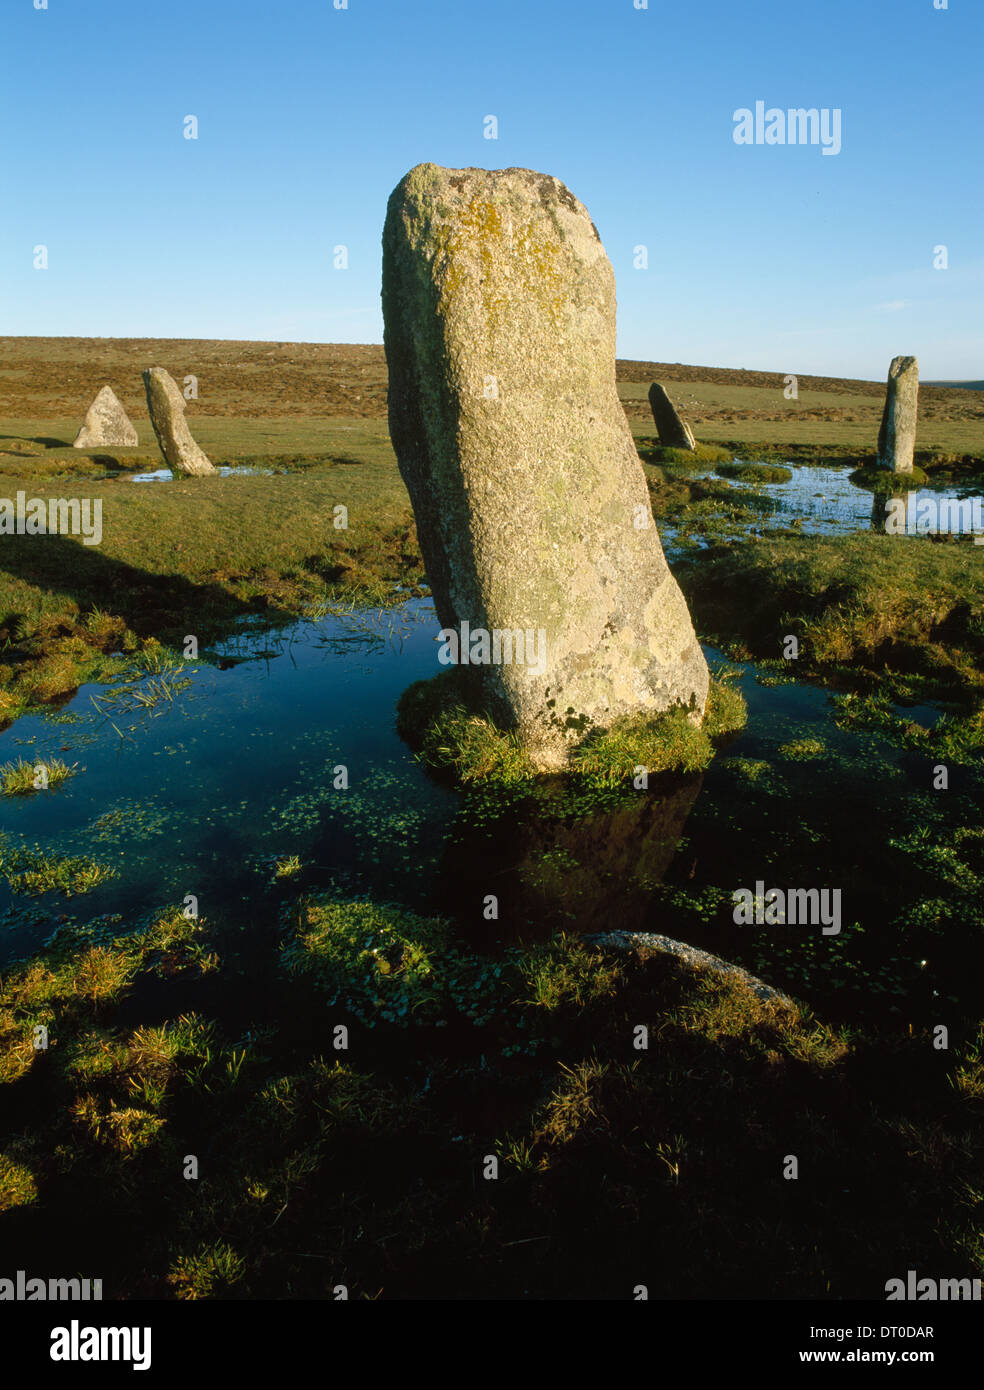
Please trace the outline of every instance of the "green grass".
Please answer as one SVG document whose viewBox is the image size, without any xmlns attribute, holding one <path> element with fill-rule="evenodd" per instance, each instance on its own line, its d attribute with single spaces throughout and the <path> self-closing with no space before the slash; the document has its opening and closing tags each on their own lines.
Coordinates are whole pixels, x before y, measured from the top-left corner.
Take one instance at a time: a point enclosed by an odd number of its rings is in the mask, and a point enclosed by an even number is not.
<svg viewBox="0 0 984 1390">
<path fill-rule="evenodd" d="M 967 693 L 967 682 L 980 687 L 982 677 L 973 675 L 974 662 L 984 654 L 984 586 L 978 549 L 970 544 L 935 544 L 925 539 L 862 533 L 845 537 L 774 537 L 725 547 L 680 566 L 679 577 L 702 632 L 716 641 L 736 643 L 749 656 L 776 659 L 788 634 L 798 635 L 800 652 L 794 674 L 856 664 L 876 675 L 887 667 L 934 676 L 939 688 Z"/>
<path fill-rule="evenodd" d="M 167 1280 L 178 1299 L 190 1301 L 226 1297 L 242 1279 L 246 1271 L 246 1264 L 227 1242 L 218 1239 L 212 1244 L 178 1258 L 168 1273 Z"/>
<path fill-rule="evenodd" d="M 453 1015 L 477 1025 L 489 1020 L 499 1002 L 499 968 L 453 946 L 449 922 L 427 918 L 391 906 L 365 902 L 341 903 L 328 898 L 307 898 L 300 907 L 301 925 L 283 957 L 288 973 L 313 976 L 326 995 L 329 1006 L 341 1005 L 370 1028 L 386 1023 L 400 1027 L 446 1020 Z"/>
<path fill-rule="evenodd" d="M 481 783 L 511 787 L 534 782 L 538 774 L 515 732 L 499 728 L 490 716 L 479 711 L 466 674 L 454 668 L 426 681 L 415 682 L 401 695 L 397 711 L 397 729 L 426 766 L 463 784 Z M 653 773 L 672 771 L 690 772 L 708 765 L 714 754 L 714 741 L 742 727 L 748 715 L 742 695 L 729 681 L 712 679 L 703 724 L 695 724 L 681 706 L 656 717 L 632 716 L 619 720 L 607 729 L 590 733 L 573 751 L 568 774 L 586 788 L 610 788 L 634 777 L 639 766 Z"/>
<path fill-rule="evenodd" d="M 296 896 L 296 855 L 271 863 L 271 895 L 286 901 L 277 940 L 258 939 L 248 903 L 228 961 L 219 962 L 202 927 L 172 910 L 136 932 L 129 921 L 62 926 L 40 957 L 11 966 L 0 980 L 0 1080 L 8 1125 L 0 1165 L 0 1209 L 15 1209 L 5 1249 L 48 1248 L 53 1268 L 74 1268 L 80 1248 L 94 1251 L 122 1297 L 327 1299 L 343 1283 L 352 1297 L 623 1298 L 643 1269 L 653 1297 L 879 1297 L 887 1272 L 918 1265 L 984 1274 L 979 1222 L 984 1033 L 975 1025 L 941 1055 L 902 1023 L 852 1033 L 643 951 L 617 952 L 571 936 L 485 948 L 470 930 L 393 905 Z M 187 668 L 177 655 L 187 632 L 206 638 L 240 617 L 343 616 L 424 580 L 409 506 L 386 435 L 382 353 L 267 344 L 62 344 L 24 339 L 0 372 L 0 406 L 33 418 L 0 421 L 0 491 L 63 495 L 67 479 L 104 501 L 104 543 L 95 553 L 70 539 L 5 537 L 0 563 L 0 719 L 67 696 L 83 678 L 109 682 L 105 700 L 163 705 Z M 867 534 L 838 541 L 780 537 L 693 553 L 680 571 L 700 632 L 762 661 L 765 682 L 807 677 L 835 685 L 841 726 L 885 732 L 912 749 L 980 763 L 984 617 L 976 549 Z M 870 460 L 884 393 L 879 384 L 831 383 L 784 402 L 781 384 L 691 380 L 673 392 L 705 441 L 702 454 L 654 459 L 645 393 L 654 374 L 619 386 L 645 458 L 657 516 L 681 520 L 686 540 L 715 543 L 758 514 L 753 496 L 691 475 L 732 459 Z M 400 716 L 432 758 L 503 816 L 515 797 L 539 793 L 515 740 L 469 712 L 467 693 L 437 679 L 407 691 Z M 553 814 L 606 805 L 636 766 L 695 766 L 745 715 L 739 690 L 717 683 L 701 730 L 681 716 L 598 734 Z M 160 464 L 142 412 L 138 362 L 201 370 L 203 397 L 188 419 L 213 461 L 274 467 L 275 476 L 140 485 L 121 475 Z M 984 862 L 977 825 L 899 835 L 890 848 L 922 875 L 905 917 L 940 935 L 980 924 Z M 973 393 L 924 394 L 918 462 L 968 477 L 981 442 Z M 92 393 L 110 379 L 141 432 L 138 450 L 80 453 L 67 448 Z M 795 758 L 827 752 L 818 740 L 790 739 L 779 773 L 762 759 L 721 757 L 724 774 L 743 779 L 750 804 L 796 776 Z M 47 886 L 83 886 L 97 866 L 3 845 L 0 869 Z M 723 909 L 719 890 L 669 884 L 659 891 L 681 933 L 713 925 Z M 804 989 L 837 959 L 826 941 L 792 948 L 785 976 Z M 551 849 L 535 861 L 546 882 L 575 880 L 584 855 Z M 781 1181 L 777 1154 L 809 1153 L 814 1176 L 804 1193 Z M 947 716 L 930 731 L 897 704 L 933 698 Z M 201 1182 L 181 1177 L 186 1154 L 205 1155 Z M 800 637 L 799 661 L 778 662 L 786 634 Z M 483 1182 L 485 1155 L 501 1156 L 499 1182 Z M 333 529 L 335 505 L 349 507 L 349 530 Z M 45 1026 L 53 1045 L 37 1051 L 33 1030 Z"/>
<path fill-rule="evenodd" d="M 935 1059 L 929 1041 L 832 1029 L 805 1009 L 759 1000 L 747 989 L 642 949 L 623 952 L 564 935 L 486 952 L 439 918 L 321 894 L 285 907 L 280 971 L 269 970 L 265 990 L 276 992 L 277 1024 L 238 1040 L 207 1019 L 173 1008 L 202 965 L 201 927 L 171 912 L 140 934 L 92 943 L 79 931 L 44 960 L 23 962 L 0 979 L 0 1084 L 35 1103 L 17 1108 L 0 1163 L 0 1207 L 19 1207 L 23 1241 L 45 1237 L 64 1262 L 81 1241 L 96 1251 L 120 1295 L 183 1299 L 332 1298 L 341 1284 L 351 1297 L 528 1297 L 627 1296 L 625 1267 L 642 1262 L 651 1296 L 714 1297 L 739 1288 L 762 1297 L 874 1297 L 898 1261 L 911 1258 L 974 1275 L 982 1266 L 966 1189 L 979 1169 L 982 1035 L 974 1034 Z M 779 1163 L 786 1152 L 811 1153 L 818 1169 L 808 1202 L 790 1206 Z M 347 1022 L 359 1058 L 336 1052 L 338 1023 Z M 189 1152 L 203 1160 L 202 1180 L 186 1183 L 180 1174 Z M 40 1021 L 52 1030 L 48 1054 L 37 1053 L 30 1037 Z M 235 1016 L 238 965 L 222 980 Z M 497 1184 L 481 1180 L 490 1153 L 501 1159 Z M 881 1214 L 875 1223 L 856 1217 L 871 1202 Z M 535 1264 L 528 1259 L 531 1235 L 543 1241 Z M 141 982 L 158 978 L 141 1011 Z M 853 1125 L 850 1154 L 843 1151 L 843 1126 Z M 714 1237 L 693 1241 L 702 1222 Z M 649 1047 L 633 1047 L 642 1026 Z"/>
<path fill-rule="evenodd" d="M 731 460 L 732 454 L 730 450 L 713 445 L 698 442 L 694 451 L 685 450 L 661 445 L 655 437 L 638 436 L 636 441 L 640 456 L 645 463 L 667 467 L 676 472 L 704 471 L 709 465 Z"/>
<path fill-rule="evenodd" d="M 719 476 L 729 479 L 752 483 L 783 483 L 791 481 L 793 475 L 790 469 L 777 465 L 736 461 L 720 463 L 715 470 Z"/>
<path fill-rule="evenodd" d="M 56 891 L 66 897 L 77 896 L 88 892 L 116 876 L 116 871 L 85 856 L 60 857 L 46 853 L 38 846 L 31 848 L 25 845 L 11 846 L 4 836 L 0 836 L 0 876 L 6 880 L 14 892 L 33 895 Z"/>
<path fill-rule="evenodd" d="M 37 1201 L 37 1189 L 35 1179 L 29 1168 L 12 1160 L 9 1156 L 0 1152 L 0 1214 L 16 1207 L 29 1206 Z"/>
<path fill-rule="evenodd" d="M 804 737 L 788 741 L 778 747 L 778 754 L 783 758 L 793 761 L 805 761 L 814 759 L 821 756 L 825 752 L 825 747 L 822 741 L 815 738 Z"/>
<path fill-rule="evenodd" d="M 855 470 L 849 476 L 849 480 L 857 486 L 878 493 L 888 493 L 895 494 L 911 488 L 927 484 L 930 480 L 929 475 L 915 463 L 911 471 L 899 473 L 875 466 L 866 466 Z"/>
<path fill-rule="evenodd" d="M 39 791 L 54 788 L 78 773 L 78 764 L 68 765 L 61 759 L 50 758 L 43 761 L 27 761 L 20 759 L 15 763 L 9 763 L 0 767 L 0 794 L 9 796 L 20 795 L 32 795 Z"/>
<path fill-rule="evenodd" d="M 301 422 L 312 445 L 320 439 L 322 456 L 308 468 L 274 477 L 208 478 L 144 485 L 110 478 L 87 482 L 80 491 L 103 502 L 103 541 L 89 548 L 73 537 L 5 537 L 0 566 L 0 724 L 36 706 L 70 696 L 83 681 L 106 679 L 118 671 L 106 658 L 112 651 L 140 652 L 149 639 L 178 647 L 190 632 L 204 645 L 242 616 L 293 617 L 330 594 L 367 595 L 392 592 L 397 585 L 419 590 L 424 578 L 408 501 L 382 421 Z M 7 485 L 38 496 L 59 495 L 65 489 L 23 471 Z M 236 440 L 239 421 L 222 421 L 222 429 Z M 346 519 L 335 508 L 347 507 L 347 529 L 335 529 L 335 519 Z"/>
<path fill-rule="evenodd" d="M 757 658 L 774 670 L 788 636 L 798 637 L 799 657 L 780 663 L 789 675 L 821 680 L 840 689 L 840 719 L 845 727 L 880 729 L 910 748 L 972 764 L 984 749 L 984 585 L 978 549 L 968 542 L 935 543 L 925 539 L 861 533 L 839 538 L 781 536 L 729 545 L 686 562 L 677 573 L 700 631 L 739 658 Z M 931 730 L 905 716 L 892 705 L 941 701 L 946 716 Z"/>
</svg>

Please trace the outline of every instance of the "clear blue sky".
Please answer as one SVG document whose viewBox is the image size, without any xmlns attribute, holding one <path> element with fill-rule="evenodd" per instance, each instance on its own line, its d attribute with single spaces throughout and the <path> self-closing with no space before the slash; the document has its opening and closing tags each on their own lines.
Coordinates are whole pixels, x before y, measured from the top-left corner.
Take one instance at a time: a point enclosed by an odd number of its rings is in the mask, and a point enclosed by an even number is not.
<svg viewBox="0 0 984 1390">
<path fill-rule="evenodd" d="M 425 159 L 449 166 L 530 167 L 558 176 L 588 206 L 616 270 L 620 356 L 883 379 L 892 355 L 916 353 L 924 378 L 984 378 L 984 189 L 981 179 L 983 0 L 952 0 L 943 12 L 929 0 L 650 0 L 646 10 L 623 0 L 359 0 L 338 11 L 331 0 L 47 0 L 3 0 L 0 27 L 4 77 L 0 100 L 0 333 L 381 342 L 380 237 L 387 196 L 406 170 Z M 814 146 L 737 146 L 732 113 L 761 99 L 767 106 L 840 108 L 844 148 L 833 158 Z M 633 269 L 633 247 L 648 246 L 649 270 Z M 933 270 L 933 247 L 947 245 L 949 269 Z M 348 246 L 349 270 L 333 269 L 332 249 Z M 486 115 L 498 117 L 499 140 L 482 138 Z M 48 246 L 49 269 L 34 270 L 33 249 Z M 183 138 L 185 116 L 198 117 L 198 141 Z"/>
</svg>

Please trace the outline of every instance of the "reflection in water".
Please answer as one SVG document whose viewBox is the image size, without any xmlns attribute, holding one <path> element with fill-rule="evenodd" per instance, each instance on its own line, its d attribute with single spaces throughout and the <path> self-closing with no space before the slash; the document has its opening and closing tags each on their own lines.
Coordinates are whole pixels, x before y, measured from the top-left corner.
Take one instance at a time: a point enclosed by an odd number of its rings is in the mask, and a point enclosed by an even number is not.
<svg viewBox="0 0 984 1390">
<path fill-rule="evenodd" d="M 924 490 L 911 490 L 890 495 L 875 495 L 872 504 L 871 525 L 873 530 L 889 535 L 970 534 L 982 537 L 977 543 L 984 543 L 984 499 L 974 494 L 955 496 Z"/>
<path fill-rule="evenodd" d="M 442 911 L 462 921 L 472 932 L 483 918 L 483 904 L 490 893 L 497 898 L 498 920 L 489 927 L 502 938 L 541 938 L 559 929 L 587 933 L 614 928 L 632 930 L 644 926 L 652 892 L 669 868 L 703 780 L 702 774 L 651 779 L 649 790 L 608 793 L 595 810 L 586 810 L 583 798 L 556 780 L 489 825 L 474 817 L 467 803 L 447 844 L 441 871 Z"/>
<path fill-rule="evenodd" d="M 975 486 L 950 486 L 948 491 L 921 488 L 889 497 L 871 493 L 849 481 L 850 466 L 791 465 L 794 477 L 788 483 L 732 483 L 735 500 L 740 501 L 742 492 L 750 492 L 774 499 L 777 509 L 770 518 L 763 517 L 755 524 L 764 529 L 794 525 L 804 534 L 839 536 L 866 530 L 886 531 L 886 523 L 897 528 L 889 534 L 984 533 L 984 498 Z"/>
<path fill-rule="evenodd" d="M 249 476 L 274 476 L 275 470 L 271 468 L 265 468 L 246 465 L 225 465 L 217 467 L 216 471 L 220 477 Z M 136 483 L 147 482 L 162 482 L 173 481 L 174 476 L 171 470 L 166 467 L 155 471 L 141 474 L 132 475 L 128 480 Z"/>
</svg>

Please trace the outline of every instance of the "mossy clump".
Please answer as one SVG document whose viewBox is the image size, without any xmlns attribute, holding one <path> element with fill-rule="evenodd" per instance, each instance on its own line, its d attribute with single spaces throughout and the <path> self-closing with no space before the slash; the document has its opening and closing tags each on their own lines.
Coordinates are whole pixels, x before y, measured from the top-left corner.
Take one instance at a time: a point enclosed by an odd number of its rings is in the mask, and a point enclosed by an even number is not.
<svg viewBox="0 0 984 1390">
<path fill-rule="evenodd" d="M 895 494 L 913 487 L 925 485 L 930 482 L 929 475 L 916 464 L 910 472 L 896 472 L 883 468 L 868 465 L 854 470 L 849 476 L 849 481 L 857 487 L 877 493 L 888 493 Z"/>
<path fill-rule="evenodd" d="M 677 470 L 703 470 L 710 464 L 718 464 L 732 460 L 733 454 L 730 450 L 716 445 L 697 443 L 693 451 L 661 445 L 657 440 L 639 443 L 639 455 L 648 463 L 668 466 Z"/>
<path fill-rule="evenodd" d="M 0 1152 L 0 1213 L 10 1210 L 16 1207 L 31 1205 L 37 1201 L 37 1190 L 35 1181 L 30 1169 L 21 1164 L 15 1162 L 7 1155 Z"/>
<path fill-rule="evenodd" d="M 820 739 L 804 737 L 791 740 L 779 746 L 777 751 L 780 756 L 788 760 L 798 761 L 811 760 L 820 756 L 825 752 L 825 746 Z"/>
<path fill-rule="evenodd" d="M 571 769 L 594 785 L 612 786 L 631 778 L 641 765 L 650 774 L 665 772 L 694 772 L 707 767 L 715 753 L 715 742 L 741 729 L 747 721 L 747 706 L 739 689 L 727 679 L 712 678 L 704 718 L 696 725 L 681 705 L 654 719 L 641 715 L 619 720 L 608 729 L 587 738 L 575 751 Z"/>
<path fill-rule="evenodd" d="M 727 679 L 712 678 L 703 721 L 697 725 L 682 705 L 655 717 L 640 714 L 619 719 L 607 728 L 589 733 L 573 752 L 568 771 L 574 782 L 591 788 L 610 787 L 634 776 L 641 766 L 648 772 L 693 772 L 707 766 L 714 755 L 716 741 L 744 727 L 748 712 L 742 693 Z M 464 784 L 479 782 L 511 786 L 534 781 L 539 774 L 515 732 L 499 729 L 490 715 L 475 709 L 457 668 L 408 687 L 399 701 L 397 717 L 399 731 L 425 765 Z"/>
<path fill-rule="evenodd" d="M 782 465 L 731 460 L 718 465 L 715 470 L 718 475 L 728 479 L 752 483 L 785 483 L 792 480 L 792 470 Z"/>
<path fill-rule="evenodd" d="M 302 921 L 282 956 L 288 975 L 311 977 L 331 1003 L 340 1005 L 372 1027 L 379 1021 L 402 1027 L 412 1024 L 445 1022 L 452 1014 L 478 1025 L 488 1021 L 500 1002 L 497 988 L 502 970 L 494 962 L 454 948 L 450 923 L 442 918 L 426 918 L 396 906 L 365 901 L 341 901 L 313 895 L 296 907 Z"/>
<path fill-rule="evenodd" d="M 514 732 L 500 730 L 488 714 L 480 710 L 480 699 L 471 672 L 455 666 L 430 679 L 416 682 L 403 691 L 397 706 L 397 730 L 406 742 L 417 751 L 420 761 L 436 772 L 443 772 L 462 782 L 492 781 L 506 786 L 533 780 L 536 770 Z"/>
</svg>

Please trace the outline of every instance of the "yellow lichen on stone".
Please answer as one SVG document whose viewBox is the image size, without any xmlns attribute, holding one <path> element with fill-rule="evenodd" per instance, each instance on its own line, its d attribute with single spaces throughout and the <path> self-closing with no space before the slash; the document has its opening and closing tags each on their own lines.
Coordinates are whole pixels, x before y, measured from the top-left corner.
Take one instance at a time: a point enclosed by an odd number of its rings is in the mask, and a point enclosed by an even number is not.
<svg viewBox="0 0 984 1390">
<path fill-rule="evenodd" d="M 477 196 L 472 198 L 455 223 L 436 230 L 435 278 L 439 293 L 439 307 L 442 313 L 452 310 L 465 281 L 468 266 L 478 266 L 478 291 L 489 332 L 495 333 L 503 327 L 505 312 L 518 295 L 531 296 L 545 307 L 553 329 L 561 328 L 564 305 L 563 280 L 558 263 L 559 247 L 537 237 L 535 228 L 528 223 L 513 227 L 507 223 L 502 206 Z M 507 284 L 505 290 L 496 290 L 503 283 L 496 273 L 495 245 L 506 246 L 511 241 L 511 261 L 518 271 L 518 282 Z"/>
</svg>

